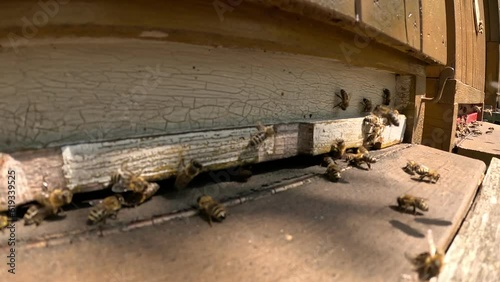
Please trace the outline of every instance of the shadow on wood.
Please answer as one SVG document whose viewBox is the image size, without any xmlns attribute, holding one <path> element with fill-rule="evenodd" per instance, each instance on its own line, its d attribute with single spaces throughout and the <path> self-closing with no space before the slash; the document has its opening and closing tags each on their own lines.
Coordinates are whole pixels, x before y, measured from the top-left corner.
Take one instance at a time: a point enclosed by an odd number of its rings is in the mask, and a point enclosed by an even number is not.
<svg viewBox="0 0 500 282">
<path fill-rule="evenodd" d="M 452 224 L 452 222 L 447 220 L 432 218 L 415 218 L 415 221 L 424 224 L 429 225 L 448 226 Z"/>
<path fill-rule="evenodd" d="M 406 234 L 413 237 L 420 238 L 424 238 L 425 236 L 423 233 L 416 229 L 408 225 L 397 220 L 390 220 L 389 222 L 392 226 Z"/>
</svg>

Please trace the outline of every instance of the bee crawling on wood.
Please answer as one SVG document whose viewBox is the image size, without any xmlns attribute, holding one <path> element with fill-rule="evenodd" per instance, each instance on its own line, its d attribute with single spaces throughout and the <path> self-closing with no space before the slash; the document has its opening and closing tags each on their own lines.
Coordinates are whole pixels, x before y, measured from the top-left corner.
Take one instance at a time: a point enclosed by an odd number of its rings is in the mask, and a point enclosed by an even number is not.
<svg viewBox="0 0 500 282">
<path fill-rule="evenodd" d="M 174 185 L 178 191 L 179 191 L 186 188 L 193 179 L 202 171 L 203 167 L 203 166 L 200 162 L 196 160 L 192 160 L 186 165 L 185 166 L 184 160 L 181 156 L 180 165 L 179 163 L 178 173 Z"/>
<path fill-rule="evenodd" d="M 372 110 L 373 105 L 372 104 L 371 100 L 366 98 L 364 98 L 363 97 L 362 102 L 360 102 L 363 106 L 363 112 L 371 112 Z"/>
<path fill-rule="evenodd" d="M 427 176 L 429 178 L 432 183 L 436 183 L 439 179 L 440 178 L 440 174 L 435 170 L 430 169 L 426 166 L 422 165 L 410 160 L 404 168 L 404 170 L 413 175 L 416 173 L 420 176 L 420 180 L 424 180 Z"/>
<path fill-rule="evenodd" d="M 219 203 L 216 201 L 210 196 L 206 195 L 203 195 L 198 198 L 198 207 L 201 212 L 206 216 L 209 222 L 209 225 L 212 226 L 212 220 L 219 221 L 217 222 L 221 222 L 226 219 L 227 212 L 224 206 Z"/>
<path fill-rule="evenodd" d="M 494 127 L 489 127 L 487 131 L 486 130 L 485 134 L 492 134 L 494 130 Z"/>
<path fill-rule="evenodd" d="M 94 200 L 89 203 L 94 207 L 90 211 L 88 217 L 88 224 L 93 225 L 101 222 L 105 223 L 106 219 L 109 218 L 115 219 L 124 202 L 123 196 L 117 194 L 105 198 L 101 200 Z"/>
<path fill-rule="evenodd" d="M 391 94 L 389 89 L 385 88 L 383 90 L 383 102 L 382 104 L 387 106 L 390 105 L 391 99 Z"/>
<path fill-rule="evenodd" d="M 122 206 L 134 207 L 138 206 L 142 204 L 148 200 L 158 191 L 160 187 L 159 184 L 155 183 L 149 183 L 147 188 L 142 192 L 140 193 L 134 192 L 130 192 L 122 194 L 123 198 Z"/>
<path fill-rule="evenodd" d="M 335 158 L 339 159 L 344 157 L 345 153 L 347 148 L 344 140 L 339 138 L 340 139 L 336 139 L 334 143 L 332 144 L 331 149 L 332 154 L 333 152 L 334 158 Z"/>
<path fill-rule="evenodd" d="M 429 247 L 429 251 L 421 253 L 415 257 L 411 257 L 405 254 L 406 257 L 415 268 L 414 270 L 418 273 L 418 276 L 421 281 L 428 281 L 433 278 L 439 276 L 443 269 L 446 263 L 446 258 L 444 252 L 436 249 L 433 238 L 431 230 L 428 230 L 428 235 L 427 235 Z"/>
<path fill-rule="evenodd" d="M 256 127 L 258 131 L 257 133 L 252 136 L 251 137 L 249 143 L 247 147 L 258 147 L 262 145 L 266 139 L 270 138 L 270 137 L 275 135 L 275 132 L 273 126 L 264 126 L 259 121 Z"/>
<path fill-rule="evenodd" d="M 148 186 L 149 182 L 147 181 L 141 176 L 143 169 L 138 173 L 135 173 L 129 170 L 126 166 L 127 161 L 122 163 L 119 171 L 111 176 L 111 183 L 113 183 L 111 190 L 116 193 L 120 193 L 130 191 L 138 193 L 142 193 Z"/>
<path fill-rule="evenodd" d="M 340 175 L 341 170 L 340 168 L 331 157 L 327 156 L 324 159 L 324 161 L 327 165 L 327 169 L 325 174 L 328 179 L 333 182 L 336 182 L 341 179 L 341 173 Z"/>
<path fill-rule="evenodd" d="M 0 215 L 0 231 L 2 231 L 3 233 L 4 228 L 8 226 L 10 223 L 9 217 L 6 215 L 2 215 L 4 214 Z"/>
<path fill-rule="evenodd" d="M 41 224 L 44 219 L 50 216 L 56 215 L 56 214 L 52 208 L 48 206 L 31 205 L 28 209 L 23 218 L 24 220 L 24 224 L 27 225 L 36 224 L 37 226 Z"/>
<path fill-rule="evenodd" d="M 387 121 L 387 125 L 392 125 L 399 126 L 399 113 L 398 111 L 394 109 L 390 109 L 389 107 L 382 105 L 377 105 L 373 111 L 372 114 L 373 114 L 379 117 L 385 118 Z"/>
<path fill-rule="evenodd" d="M 406 194 L 397 198 L 398 207 L 402 210 L 403 208 L 405 213 L 409 207 L 413 207 L 413 213 L 416 214 L 416 209 L 418 209 L 424 211 L 428 211 L 429 207 L 425 199 L 423 198 L 416 197 L 409 195 Z"/>
<path fill-rule="evenodd" d="M 338 94 L 335 95 L 341 99 L 341 100 L 338 104 L 334 106 L 334 108 L 339 107 L 344 111 L 346 110 L 349 105 L 350 100 L 350 96 L 345 90 L 341 89 L 340 91 L 340 95 Z"/>
<path fill-rule="evenodd" d="M 356 154 L 350 153 L 346 154 L 345 157 L 345 161 L 355 165 L 359 167 L 362 163 L 366 163 L 368 167 L 369 171 L 371 169 L 371 165 L 372 163 L 376 163 L 377 160 L 369 154 L 368 150 L 365 147 L 362 146 L 358 147 L 358 151 Z"/>
<path fill-rule="evenodd" d="M 44 175 L 42 185 L 42 191 L 34 196 L 35 200 L 39 204 L 52 210 L 52 214 L 57 214 L 62 211 L 62 207 L 72 202 L 73 193 L 70 189 L 66 188 L 53 188 L 49 189 L 48 184 L 45 180 L 45 176 Z"/>
</svg>

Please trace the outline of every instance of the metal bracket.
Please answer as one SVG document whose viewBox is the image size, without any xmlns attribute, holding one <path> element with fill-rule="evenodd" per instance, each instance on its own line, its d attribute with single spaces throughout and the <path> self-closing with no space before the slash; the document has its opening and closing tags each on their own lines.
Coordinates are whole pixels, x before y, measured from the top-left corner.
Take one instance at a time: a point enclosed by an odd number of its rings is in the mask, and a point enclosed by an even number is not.
<svg viewBox="0 0 500 282">
<path fill-rule="evenodd" d="M 453 78 L 455 73 L 454 68 L 448 66 L 440 72 L 439 83 L 438 93 L 439 94 L 434 97 L 430 98 L 431 97 L 422 97 L 420 101 L 425 102 L 437 103 L 441 100 L 445 85 L 448 80 Z"/>
</svg>

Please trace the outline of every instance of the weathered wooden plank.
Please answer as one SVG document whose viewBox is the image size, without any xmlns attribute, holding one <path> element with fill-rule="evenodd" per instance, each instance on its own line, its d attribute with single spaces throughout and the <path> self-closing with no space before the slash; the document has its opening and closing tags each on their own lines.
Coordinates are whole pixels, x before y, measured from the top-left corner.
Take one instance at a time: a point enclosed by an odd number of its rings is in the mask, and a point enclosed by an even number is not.
<svg viewBox="0 0 500 282">
<path fill-rule="evenodd" d="M 477 0 L 478 5 L 479 9 L 480 19 L 482 22 L 483 28 L 483 33 L 477 33 L 475 26 L 473 30 L 474 31 L 472 39 L 473 57 L 473 75 L 472 86 L 477 89 L 483 91 L 485 87 L 485 78 L 486 58 L 485 21 L 485 17 L 484 6 L 483 0 Z M 472 3 L 472 9 L 474 6 L 474 2 L 470 2 Z M 472 19 L 474 22 L 474 14 Z"/>
<path fill-rule="evenodd" d="M 387 1 L 360 1 L 361 12 L 360 15 L 361 22 L 388 36 L 398 41 L 402 45 L 407 45 L 408 43 L 406 31 L 405 0 L 389 0 Z"/>
<path fill-rule="evenodd" d="M 417 50 L 422 50 L 421 41 L 421 32 L 420 9 L 420 1 L 405 0 L 405 11 L 406 31 L 407 43 L 411 46 Z"/>
<path fill-rule="evenodd" d="M 479 104 L 483 103 L 484 98 L 484 94 L 483 90 L 479 90 L 459 80 L 453 79 L 447 81 L 440 103 L 447 104 L 459 103 L 462 104 Z"/>
<path fill-rule="evenodd" d="M 337 137 L 343 138 L 348 145 L 354 146 L 362 143 L 361 127 L 363 118 L 351 118 L 353 119 L 329 120 L 321 122 L 278 124 L 274 125 L 275 136 L 268 138 L 259 149 L 246 148 L 252 135 L 257 132 L 255 127 L 236 128 L 232 129 L 196 132 L 180 134 L 71 145 L 56 149 L 12 154 L 12 159 L 19 168 L 19 177 L 25 191 L 19 190 L 18 205 L 33 200 L 33 196 L 41 187 L 43 173 L 49 174 L 47 180 L 53 186 L 65 185 L 79 193 L 103 189 L 109 184 L 112 174 L 118 171 L 123 162 L 127 161 L 129 170 L 137 172 L 143 169 L 142 175 L 151 182 L 176 176 L 181 156 L 187 162 L 194 158 L 202 163 L 206 170 L 216 170 L 248 163 L 257 163 L 291 157 L 300 154 L 321 154 L 330 151 L 331 145 Z M 400 114 L 400 127 L 386 127 L 383 133 L 384 140 L 382 148 L 401 142 L 405 129 L 405 116 Z M 1 193 L 0 211 L 6 209 L 5 194 Z M 6 180 L 0 184 L 0 191 L 7 191 Z M 7 170 L 9 162 L 0 165 L 0 169 Z M 5 154 L 6 159 L 10 156 Z"/>
<path fill-rule="evenodd" d="M 446 6 L 445 1 L 421 0 L 422 10 L 422 52 L 445 65 L 447 61 L 447 23 Z"/>
<path fill-rule="evenodd" d="M 500 44 L 497 42 L 487 42 L 486 49 L 486 61 L 485 92 L 484 104 L 491 105 L 494 109 L 497 102 L 497 93 L 500 93 L 499 83 L 500 79 L 500 73 L 499 69 L 500 61 Z"/>
<path fill-rule="evenodd" d="M 498 206 L 498 199 L 500 199 L 500 159 L 494 157 L 491 162 L 483 182 L 479 193 L 468 215 L 458 233 L 455 237 L 447 253 L 447 264 L 439 278 L 439 281 L 451 281 L 455 282 L 468 281 L 496 281 L 500 275 L 500 226 L 498 223 L 500 220 L 500 210 Z"/>
<path fill-rule="evenodd" d="M 473 48 L 473 37 L 475 37 L 475 26 L 473 16 L 474 11 L 472 5 L 474 1 L 458 1 L 462 3 L 462 9 L 465 22 L 463 22 L 462 31 L 465 34 L 463 44 L 465 44 L 461 46 L 465 51 L 465 63 L 461 65 L 464 69 L 464 76 L 462 82 L 468 85 L 472 85 L 473 81 L 473 74 L 474 68 L 473 64 L 474 60 L 474 54 L 475 50 Z"/>
<path fill-rule="evenodd" d="M 500 158 L 500 125 L 495 124 L 487 122 L 483 122 L 479 129 L 482 133 L 482 135 L 467 138 L 458 144 L 457 153 L 465 156 L 481 160 L 488 165 L 492 158 Z M 486 133 L 490 127 L 494 128 L 493 132 L 486 135 Z M 486 118 L 488 118 L 490 114 L 485 114 Z"/>
<path fill-rule="evenodd" d="M 98 238 L 69 237 L 74 243 L 56 248 L 24 249 L 18 253 L 20 261 L 44 262 L 58 255 L 56 271 L 42 267 L 30 267 L 16 275 L 23 281 L 45 280 L 55 274 L 66 282 L 79 273 L 82 267 L 92 269 L 87 278 L 91 280 L 121 280 L 125 277 L 134 279 L 147 276 L 160 281 L 204 281 L 207 277 L 217 277 L 218 281 L 351 281 L 385 282 L 390 281 L 418 281 L 403 279 L 408 276 L 415 277 L 411 264 L 405 258 L 405 254 L 412 255 L 428 249 L 424 236 L 428 229 L 432 229 L 437 246 L 446 249 L 469 208 L 485 169 L 483 162 L 422 146 L 409 146 L 405 144 L 386 151 L 372 171 L 349 169 L 342 173 L 346 183 L 332 183 L 320 178 L 295 189 L 230 208 L 230 214 L 224 222 L 212 228 L 199 217 L 159 224 L 153 219 L 153 227 L 137 229 L 133 233 L 118 232 Z M 442 174 L 442 178 L 435 184 L 417 182 L 401 169 L 408 158 L 427 163 L 432 158 L 432 163 Z M 396 205 L 396 198 L 405 192 L 428 198 L 429 211 L 417 216 L 396 211 L 390 207 Z M 192 200 L 186 197 L 177 197 L 166 202 L 160 201 L 157 208 L 169 212 L 174 204 L 184 205 Z M 134 214 L 149 209 L 148 204 L 132 209 L 124 209 L 117 220 L 134 220 Z M 72 222 L 85 220 L 85 213 L 80 210 L 68 213 L 67 221 Z M 159 268 L 144 260 L 144 256 L 170 262 Z M 40 228 L 47 230 L 54 226 L 61 228 L 65 221 L 46 222 Z M 123 261 L 112 259 L 98 261 L 103 256 L 113 258 L 122 256 L 125 252 L 129 257 Z M 200 271 L 186 271 L 186 269 L 203 269 Z M 33 225 L 23 230 L 34 230 Z M 211 267 L 206 267 L 208 259 Z"/>
<path fill-rule="evenodd" d="M 499 31 L 500 26 L 499 15 L 500 13 L 498 0 L 487 0 L 484 2 L 485 8 L 485 24 L 486 42 L 500 42 L 500 29 Z"/>
<path fill-rule="evenodd" d="M 395 91 L 395 74 L 350 66 L 329 59 L 245 49 L 231 49 L 166 42 L 151 42 L 113 39 L 108 41 L 94 40 L 82 40 L 80 44 L 64 43 L 40 46 L 25 50 L 18 56 L 10 52 L 0 53 L 0 59 L 4 67 L 0 72 L 0 96 L 6 107 L 0 107 L 0 151 L 6 151 L 147 136 L 244 126 L 252 126 L 259 120 L 265 123 L 296 122 L 336 118 L 362 117 L 360 101 L 364 98 L 370 98 L 375 105 L 381 103 L 384 88 Z M 350 107 L 345 111 L 332 107 L 339 102 L 336 94 L 342 88 L 352 95 Z"/>
</svg>

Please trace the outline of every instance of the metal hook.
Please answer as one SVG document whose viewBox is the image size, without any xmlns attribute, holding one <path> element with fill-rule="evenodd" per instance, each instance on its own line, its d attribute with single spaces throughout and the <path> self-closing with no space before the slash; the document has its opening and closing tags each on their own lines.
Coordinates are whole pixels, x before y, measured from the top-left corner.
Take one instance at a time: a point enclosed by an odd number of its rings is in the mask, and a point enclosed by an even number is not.
<svg viewBox="0 0 500 282">
<path fill-rule="evenodd" d="M 452 67 L 447 66 L 443 71 L 441 71 L 439 79 L 439 91 L 437 96 L 431 98 L 427 97 L 422 97 L 420 101 L 425 102 L 437 103 L 441 100 L 445 85 L 448 80 L 453 78 L 455 73 L 454 68 Z"/>
</svg>

